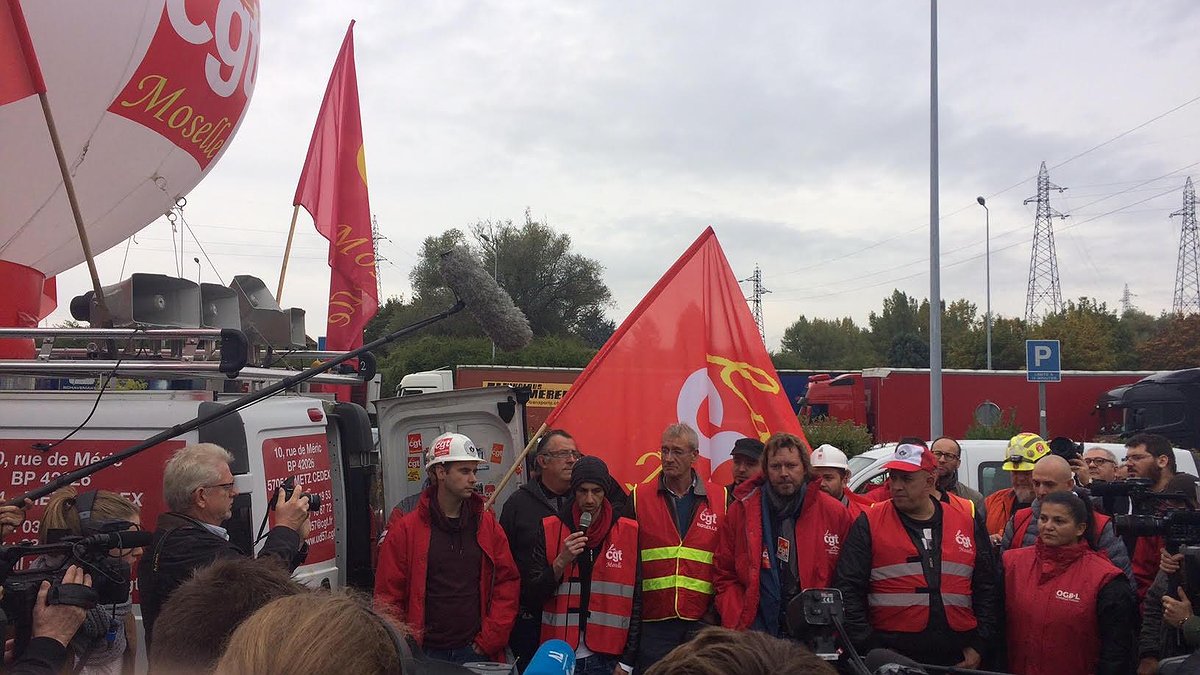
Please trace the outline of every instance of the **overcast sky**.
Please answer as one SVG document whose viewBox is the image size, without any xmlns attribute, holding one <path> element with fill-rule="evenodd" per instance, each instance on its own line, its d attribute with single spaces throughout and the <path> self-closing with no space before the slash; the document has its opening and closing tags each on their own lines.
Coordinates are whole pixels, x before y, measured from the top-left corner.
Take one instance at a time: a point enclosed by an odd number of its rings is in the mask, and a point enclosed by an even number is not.
<svg viewBox="0 0 1200 675">
<path fill-rule="evenodd" d="M 927 2 L 881 0 L 842 3 L 716 2 L 607 3 L 294 1 L 264 3 L 258 84 L 241 128 L 212 173 L 189 195 L 184 214 L 216 266 L 201 265 L 204 281 L 253 273 L 275 288 L 295 187 L 330 70 L 350 19 L 357 19 L 355 37 L 371 205 L 387 240 L 380 272 L 384 295 L 408 295 L 408 275 L 422 238 L 484 219 L 521 220 L 525 209 L 572 238 L 578 251 L 601 261 L 616 302 L 608 313 L 619 323 L 694 238 L 712 225 L 739 279 L 762 267 L 767 345 L 775 349 L 784 330 L 798 315 L 865 318 L 895 286 L 918 297 L 928 296 L 929 152 L 929 11 Z M 942 2 L 940 10 L 942 296 L 984 304 L 984 214 L 974 197 L 984 194 L 991 209 L 993 306 L 997 314 L 1023 314 L 1033 222 L 1036 172 L 1045 160 L 1053 182 L 1071 189 L 1051 200 L 1069 219 L 1055 222 L 1063 297 L 1092 296 L 1116 306 L 1127 283 L 1137 306 L 1155 315 L 1171 305 L 1177 247 L 1183 182 L 1200 171 L 1200 101 L 1143 124 L 1200 96 L 1195 75 L 1200 6 L 1190 0 L 1133 3 L 1024 0 L 998 3 Z M 282 305 L 306 308 L 310 336 L 322 333 L 328 282 L 325 243 L 302 213 Z M 159 219 L 135 237 L 124 271 L 175 273 L 169 224 Z M 89 287 L 83 266 L 59 276 L 60 306 Z M 126 250 L 122 245 L 98 257 L 103 283 L 117 282 Z M 184 276 L 196 278 L 196 249 L 187 239 Z"/>
</svg>

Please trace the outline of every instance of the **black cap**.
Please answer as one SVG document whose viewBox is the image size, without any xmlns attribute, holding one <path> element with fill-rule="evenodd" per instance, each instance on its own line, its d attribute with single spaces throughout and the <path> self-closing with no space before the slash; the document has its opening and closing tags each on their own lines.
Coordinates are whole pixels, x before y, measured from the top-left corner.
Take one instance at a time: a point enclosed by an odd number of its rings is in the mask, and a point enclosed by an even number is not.
<svg viewBox="0 0 1200 675">
<path fill-rule="evenodd" d="M 764 444 L 755 438 L 743 437 L 735 442 L 730 455 L 741 455 L 755 461 L 759 460 L 764 449 Z"/>
</svg>

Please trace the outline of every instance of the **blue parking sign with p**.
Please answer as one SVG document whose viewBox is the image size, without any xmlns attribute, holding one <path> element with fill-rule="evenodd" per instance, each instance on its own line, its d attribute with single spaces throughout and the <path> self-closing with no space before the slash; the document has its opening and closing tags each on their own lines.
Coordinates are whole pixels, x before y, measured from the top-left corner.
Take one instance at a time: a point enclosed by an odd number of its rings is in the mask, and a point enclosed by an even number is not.
<svg viewBox="0 0 1200 675">
<path fill-rule="evenodd" d="M 1026 340 L 1026 349 L 1027 382 L 1061 382 L 1061 355 L 1060 344 L 1058 340 Z"/>
</svg>

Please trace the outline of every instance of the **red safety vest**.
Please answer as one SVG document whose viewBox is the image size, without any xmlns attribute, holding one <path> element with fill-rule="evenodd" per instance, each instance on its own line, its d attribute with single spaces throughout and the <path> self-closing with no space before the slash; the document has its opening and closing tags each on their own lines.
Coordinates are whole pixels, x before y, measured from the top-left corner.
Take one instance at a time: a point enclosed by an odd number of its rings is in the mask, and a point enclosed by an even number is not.
<svg viewBox="0 0 1200 675">
<path fill-rule="evenodd" d="M 642 568 L 642 621 L 657 621 L 677 618 L 700 620 L 711 605 L 715 591 L 713 557 L 718 544 L 718 531 L 725 514 L 727 498 L 724 487 L 706 482 L 707 498 L 697 497 L 699 501 L 685 537 L 681 539 L 669 506 L 659 492 L 657 482 L 639 485 L 632 491 L 639 528 L 639 543 Z"/>
<path fill-rule="evenodd" d="M 894 632 L 920 632 L 926 628 L 929 621 L 931 596 L 917 551 L 891 500 L 876 504 L 866 512 L 870 529 L 872 549 L 872 565 L 868 595 L 870 622 L 873 629 Z M 974 520 L 960 508 L 942 506 L 941 588 L 940 594 L 950 628 L 957 632 L 975 629 L 977 622 L 972 610 L 972 578 L 978 544 L 974 539 Z"/>
<path fill-rule="evenodd" d="M 594 652 L 614 656 L 622 654 L 626 646 L 631 619 L 636 579 L 636 557 L 638 550 L 638 524 L 629 518 L 618 518 L 600 546 L 601 555 L 595 560 L 588 585 L 589 597 L 584 634 L 585 645 Z M 545 603 L 542 615 L 541 642 L 556 639 L 564 640 L 576 650 L 579 646 L 582 581 L 579 576 L 579 566 L 573 562 L 564 572 L 561 582 L 552 598 Z M 552 564 L 562 550 L 563 542 L 573 531 L 556 515 L 543 518 L 548 563 Z"/>
<path fill-rule="evenodd" d="M 1028 530 L 1032 527 L 1036 528 L 1032 515 L 1032 507 L 1018 510 L 1013 516 L 1014 526 L 1014 535 L 1009 548 L 1022 548 Z M 1107 515 L 1093 511 L 1092 513 L 1091 532 L 1094 539 L 1098 542 L 1101 534 L 1111 519 Z M 1103 555 L 1107 560 L 1107 554 L 1103 551 L 1097 551 Z M 1094 542 L 1088 541 L 1089 547 Z"/>
<path fill-rule="evenodd" d="M 1042 571 L 1037 546 L 1006 550 L 1003 557 L 1006 596 L 1008 671 L 1027 675 L 1090 675 L 1095 672 L 1101 650 L 1097 613 L 1097 598 L 1101 587 L 1124 574 L 1104 558 L 1090 549 L 1061 573 L 1040 583 Z"/>
</svg>

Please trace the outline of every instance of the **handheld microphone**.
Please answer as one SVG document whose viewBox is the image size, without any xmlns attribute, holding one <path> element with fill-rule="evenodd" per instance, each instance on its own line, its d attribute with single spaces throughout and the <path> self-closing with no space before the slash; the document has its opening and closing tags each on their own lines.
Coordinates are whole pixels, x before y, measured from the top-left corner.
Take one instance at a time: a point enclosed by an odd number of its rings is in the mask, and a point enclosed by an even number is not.
<svg viewBox="0 0 1200 675">
<path fill-rule="evenodd" d="M 456 247 L 441 254 L 439 264 L 441 276 L 448 287 L 473 315 L 488 336 L 504 351 L 518 350 L 528 345 L 532 338 L 532 332 L 527 319 L 511 298 L 483 268 L 464 247 Z"/>
<path fill-rule="evenodd" d="M 153 537 L 153 532 L 138 530 L 123 531 L 91 535 L 80 540 L 77 544 L 85 546 L 94 546 L 100 548 L 111 548 L 128 549 L 150 547 Z"/>
<path fill-rule="evenodd" d="M 524 675 L 574 675 L 576 660 L 575 651 L 563 640 L 553 639 L 542 644 L 531 658 L 524 671 Z"/>
<path fill-rule="evenodd" d="M 578 525 L 577 532 L 587 532 L 593 521 L 593 516 L 591 512 L 586 512 L 586 511 L 581 514 Z"/>
<path fill-rule="evenodd" d="M 903 655 L 888 649 L 876 648 L 865 654 L 864 661 L 868 670 L 874 675 L 928 675 L 927 671 L 922 668 L 918 663 Z"/>
</svg>

